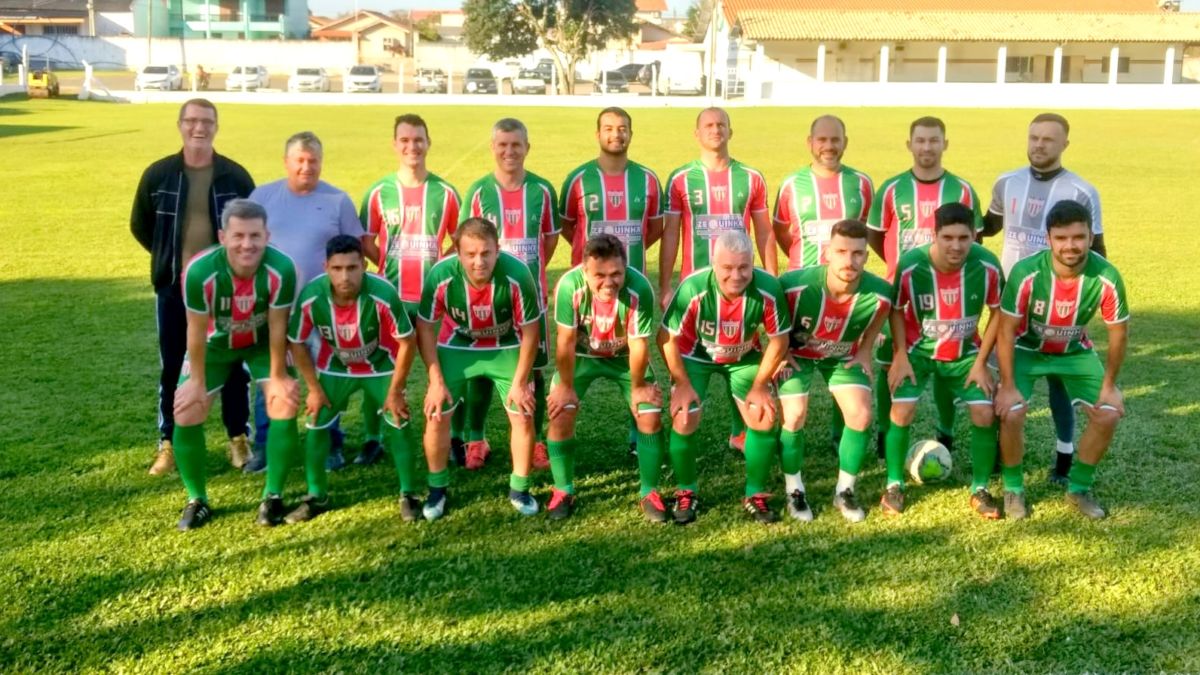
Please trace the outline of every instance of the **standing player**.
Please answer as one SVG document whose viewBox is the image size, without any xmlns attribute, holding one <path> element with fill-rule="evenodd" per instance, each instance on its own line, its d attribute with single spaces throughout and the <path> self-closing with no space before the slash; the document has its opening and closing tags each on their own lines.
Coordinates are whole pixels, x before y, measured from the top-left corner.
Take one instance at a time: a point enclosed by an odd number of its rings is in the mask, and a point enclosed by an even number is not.
<svg viewBox="0 0 1200 675">
<path fill-rule="evenodd" d="M 892 283 L 899 259 L 905 252 L 933 242 L 935 229 L 935 211 L 943 204 L 960 203 L 974 213 L 973 230 L 982 228 L 981 206 L 976 192 L 968 182 L 945 170 L 942 163 L 943 154 L 949 145 L 944 122 L 936 117 L 921 117 L 910 124 L 910 137 L 905 145 L 913 156 L 912 168 L 885 181 L 880 187 L 872 203 L 867 222 L 869 245 L 887 264 L 887 280 Z M 955 412 L 954 396 L 947 388 L 945 378 L 934 378 L 934 396 L 938 411 L 937 438 L 947 449 L 952 449 Z M 879 429 L 877 451 L 883 454 L 890 415 L 890 389 L 880 385 L 876 390 L 876 417 Z M 885 323 L 880 343 L 875 350 L 875 360 L 880 366 L 880 382 L 887 382 L 893 347 L 889 323 Z"/>
<path fill-rule="evenodd" d="M 257 203 L 239 198 L 228 203 L 222 213 L 222 227 L 218 234 L 220 244 L 204 250 L 190 261 L 183 275 L 184 300 L 188 313 L 188 346 L 185 364 L 175 396 L 175 419 L 174 442 L 177 466 L 189 497 L 177 528 L 187 531 L 204 525 L 211 516 L 206 489 L 206 455 L 203 425 L 213 400 L 233 372 L 246 368 L 256 382 L 266 382 L 267 409 L 271 419 L 267 443 L 268 463 L 267 480 L 257 518 L 258 524 L 273 525 L 285 514 L 281 498 L 290 459 L 299 441 L 295 422 L 300 388 L 287 369 L 287 321 L 296 292 L 294 264 L 286 255 L 268 245 L 267 214 Z"/>
<path fill-rule="evenodd" d="M 671 296 L 671 283 L 677 251 L 682 246 L 681 281 L 697 270 L 709 266 L 717 238 L 725 231 L 752 232 L 764 269 L 774 277 L 778 271 L 774 240 L 768 216 L 766 183 L 761 173 L 732 158 L 728 146 L 733 134 L 729 116 L 722 108 L 704 109 L 697 117 L 695 135 L 701 150 L 701 157 L 677 169 L 671 175 L 666 185 L 668 207 L 665 215 L 659 274 L 659 292 L 665 307 Z M 744 451 L 745 431 L 737 408 L 731 411 L 732 426 L 728 445 L 735 450 Z"/>
<path fill-rule="evenodd" d="M 890 318 L 897 347 L 886 384 L 892 388 L 891 425 L 886 438 L 887 487 L 880 504 L 885 514 L 899 515 L 904 509 L 904 464 L 909 441 L 909 430 L 921 394 L 930 376 L 952 395 L 951 401 L 960 400 L 969 407 L 972 429 L 970 448 L 972 465 L 971 507 L 984 518 L 997 519 L 1001 514 L 987 486 L 996 457 L 996 432 L 992 398 L 993 382 L 986 362 L 995 342 L 1003 278 L 997 256 L 975 243 L 977 214 L 964 204 L 953 202 L 936 209 L 934 242 L 909 250 L 900 257 L 894 289 L 895 307 Z M 977 327 L 985 306 L 990 313 L 981 341 Z"/>
<path fill-rule="evenodd" d="M 412 443 L 406 431 L 409 415 L 404 391 L 414 342 L 412 325 L 394 286 L 380 276 L 366 273 L 361 241 L 357 236 L 339 235 L 327 242 L 325 272 L 303 287 L 288 327 L 292 355 L 307 385 L 306 409 L 309 429 L 305 444 L 305 464 L 308 493 L 300 506 L 285 517 L 287 523 L 305 522 L 329 510 L 326 461 L 331 445 L 330 430 L 345 409 L 352 394 L 362 389 L 367 407 L 384 410 L 388 433 L 385 438 L 386 449 L 393 457 L 401 488 L 400 509 L 402 519 L 409 522 L 420 519 L 420 501 L 414 496 Z M 314 360 L 307 344 L 314 335 L 319 343 Z"/>
<path fill-rule="evenodd" d="M 674 510 L 676 524 L 693 523 L 698 508 L 696 459 L 702 400 L 714 373 L 728 379 L 733 401 L 746 426 L 745 459 L 746 482 L 743 506 L 749 517 L 766 524 L 778 519 L 769 504 L 766 487 L 776 450 L 778 406 L 770 381 L 786 354 L 790 317 L 778 278 L 753 266 L 753 244 L 745 231 L 731 230 L 722 232 L 713 242 L 711 267 L 702 268 L 684 279 L 668 303 L 658 338 L 672 379 L 670 410 L 672 422 L 669 450 L 678 488 Z M 767 334 L 767 343 L 764 349 L 759 330 Z"/>
<path fill-rule="evenodd" d="M 1095 471 L 1108 449 L 1120 418 L 1125 414 L 1123 395 L 1115 383 L 1126 353 L 1129 313 L 1124 283 L 1116 268 L 1094 251 L 1092 208 L 1076 201 L 1058 201 L 1046 216 L 1046 237 L 1049 248 L 1016 263 L 1002 297 L 1003 316 L 998 331 L 997 348 L 1001 380 L 995 406 L 1000 417 L 1005 511 L 1010 518 L 1023 519 L 1029 514 L 1023 487 L 1024 420 L 1034 383 L 1038 377 L 1058 377 L 1071 401 L 1082 406 L 1090 420 L 1079 441 L 1079 456 L 1068 473 L 1067 503 L 1087 517 L 1098 520 L 1107 514 L 1091 494 Z M 1087 322 L 1098 312 L 1107 325 L 1108 352 L 1103 366 L 1086 331 Z"/>
<path fill-rule="evenodd" d="M 1028 129 L 1027 154 L 1030 165 L 1002 175 L 994 185 L 991 203 L 985 218 L 984 237 L 1005 230 L 1001 262 L 1007 276 L 1017 261 L 1047 248 L 1047 220 L 1049 209 L 1062 200 L 1073 200 L 1083 205 L 1089 212 L 1093 235 L 1091 248 L 1102 256 L 1106 255 L 1102 226 L 1100 200 L 1095 188 L 1079 176 L 1063 167 L 1061 157 L 1068 145 L 1069 124 L 1065 118 L 1055 113 L 1041 113 L 1033 119 Z M 1070 397 L 1059 377 L 1047 377 L 1049 401 L 1057 438 L 1055 466 L 1049 479 L 1057 484 L 1066 486 L 1075 448 L 1074 439 L 1075 416 Z"/>
<path fill-rule="evenodd" d="M 866 454 L 868 431 L 872 421 L 871 390 L 872 378 L 871 347 L 891 308 L 891 290 L 885 281 L 864 270 L 868 255 L 866 226 L 857 220 L 844 220 L 833 224 L 824 253 L 826 263 L 789 271 L 780 278 L 792 322 L 789 358 L 777 378 L 782 411 L 781 452 L 789 515 L 805 523 L 813 518 L 802 477 L 805 443 L 803 431 L 809 407 L 809 394 L 815 372 L 820 372 L 845 419 L 838 446 L 839 468 L 833 504 L 849 522 L 859 522 L 866 517 L 853 491 Z"/>
<path fill-rule="evenodd" d="M 625 259 L 625 243 L 612 234 L 596 234 L 583 247 L 583 262 L 561 276 L 555 291 L 555 317 L 557 324 L 556 371 L 548 400 L 549 426 L 549 454 L 555 487 L 547 509 L 552 520 L 569 517 L 574 507 L 575 421 L 580 401 L 597 378 L 616 381 L 636 422 L 642 512 L 650 522 L 666 523 L 669 516 L 658 490 L 661 461 L 661 395 L 650 368 L 650 339 L 654 332 L 654 301 L 651 283 Z"/>
<path fill-rule="evenodd" d="M 542 311 L 538 352 L 533 374 L 537 407 L 534 417 L 534 428 L 539 437 L 534 450 L 534 467 L 540 469 L 549 468 L 547 447 L 540 439 L 546 415 L 546 384 L 543 369 L 549 365 L 547 346 L 548 334 L 545 313 L 547 302 L 546 267 L 556 248 L 559 231 L 555 217 L 556 197 L 552 185 L 543 178 L 525 170 L 525 160 L 531 147 L 525 125 L 517 119 L 503 118 L 493 126 L 491 145 L 496 167 L 492 173 L 476 181 L 466 193 L 464 216 L 485 219 L 495 224 L 499 233 L 500 248 L 526 264 L 534 278 Z M 485 422 L 493 391 L 492 383 L 485 378 L 477 378 L 469 384 L 464 409 L 455 413 L 456 431 L 465 426 L 467 439 L 465 465 L 469 469 L 481 469 L 490 451 L 485 435 Z"/>
<path fill-rule="evenodd" d="M 363 238 L 363 252 L 374 262 L 379 273 L 396 287 L 409 318 L 414 325 L 424 279 L 432 265 L 450 248 L 449 242 L 459 219 L 461 204 L 458 193 L 451 185 L 427 169 L 426 161 L 431 142 L 426 122 L 417 114 L 403 114 L 395 118 L 393 128 L 393 148 L 399 161 L 396 172 L 378 180 L 367 191 L 360 206 L 359 217 L 366 232 Z M 378 440 L 381 429 L 379 416 L 364 400 L 363 413 L 369 439 Z M 398 364 L 400 369 L 408 373 L 413 353 L 402 354 L 409 362 Z"/>
<path fill-rule="evenodd" d="M 423 408 L 426 418 L 424 445 L 429 472 L 429 494 L 422 512 L 427 521 L 442 517 L 447 511 L 449 475 L 447 462 L 450 446 L 450 418 L 455 408 L 463 404 L 467 380 L 484 377 L 500 390 L 511 428 L 510 441 L 513 469 L 510 479 L 509 501 L 520 514 L 530 516 L 538 513 L 538 502 L 529 494 L 529 476 L 535 432 L 533 421 L 535 398 L 530 379 L 538 353 L 542 308 L 538 288 L 527 264 L 499 248 L 499 236 L 494 225 L 482 218 L 469 218 L 460 224 L 454 236 L 457 254 L 440 260 L 430 271 L 423 288 L 418 327 L 418 344 L 430 378 Z"/>
</svg>

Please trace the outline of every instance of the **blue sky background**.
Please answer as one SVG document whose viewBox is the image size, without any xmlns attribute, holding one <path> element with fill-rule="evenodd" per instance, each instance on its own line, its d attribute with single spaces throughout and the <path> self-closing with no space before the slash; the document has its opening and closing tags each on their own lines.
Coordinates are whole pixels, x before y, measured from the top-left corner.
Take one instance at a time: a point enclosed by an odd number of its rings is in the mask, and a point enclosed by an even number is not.
<svg viewBox="0 0 1200 675">
<path fill-rule="evenodd" d="M 463 0 L 419 0 L 419 2 L 405 2 L 394 0 L 358 0 L 359 9 L 372 9 L 386 12 L 396 9 L 453 9 L 461 7 Z M 352 11 L 354 7 L 354 0 L 308 0 L 308 6 L 312 12 L 319 15 L 333 16 L 343 12 Z M 668 0 L 668 4 L 675 14 L 683 14 L 691 3 L 687 0 Z"/>
</svg>

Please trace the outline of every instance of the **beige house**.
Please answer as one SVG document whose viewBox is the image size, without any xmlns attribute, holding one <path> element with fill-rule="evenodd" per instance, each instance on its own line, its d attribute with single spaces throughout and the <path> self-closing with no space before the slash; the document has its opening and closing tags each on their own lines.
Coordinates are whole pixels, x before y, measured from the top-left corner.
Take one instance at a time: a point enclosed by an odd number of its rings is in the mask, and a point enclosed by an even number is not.
<svg viewBox="0 0 1200 675">
<path fill-rule="evenodd" d="M 320 27 L 312 29 L 312 38 L 320 40 L 349 40 L 357 45 L 357 63 L 382 65 L 394 64 L 397 60 L 412 55 L 415 44 L 415 31 L 406 23 L 381 12 L 370 10 L 361 10 L 341 18 L 332 20 Z"/>
</svg>

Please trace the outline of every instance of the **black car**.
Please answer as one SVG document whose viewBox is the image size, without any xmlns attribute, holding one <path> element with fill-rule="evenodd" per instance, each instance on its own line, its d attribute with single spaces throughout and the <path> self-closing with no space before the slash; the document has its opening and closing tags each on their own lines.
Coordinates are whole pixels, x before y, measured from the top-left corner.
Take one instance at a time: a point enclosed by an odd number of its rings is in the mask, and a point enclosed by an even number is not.
<svg viewBox="0 0 1200 675">
<path fill-rule="evenodd" d="M 638 81 L 639 75 L 645 64 L 630 63 L 616 68 L 616 72 L 620 72 L 625 78 L 627 82 L 631 82 Z"/>
<path fill-rule="evenodd" d="M 533 69 L 543 81 L 546 84 L 550 84 L 553 79 L 554 62 L 550 59 L 541 59 Z"/>
<path fill-rule="evenodd" d="M 597 80 L 596 87 L 606 93 L 623 92 L 628 92 L 628 79 L 618 70 L 610 70 Z"/>
<path fill-rule="evenodd" d="M 472 94 L 498 94 L 498 82 L 491 70 L 483 68 L 471 68 L 466 71 L 463 88 L 463 93 Z"/>
</svg>

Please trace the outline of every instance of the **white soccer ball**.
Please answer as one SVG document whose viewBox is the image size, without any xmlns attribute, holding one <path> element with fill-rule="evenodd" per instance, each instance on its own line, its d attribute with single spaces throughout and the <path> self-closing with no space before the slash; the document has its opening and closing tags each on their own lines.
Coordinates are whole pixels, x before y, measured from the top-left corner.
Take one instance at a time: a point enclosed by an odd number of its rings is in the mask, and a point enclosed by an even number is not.
<svg viewBox="0 0 1200 675">
<path fill-rule="evenodd" d="M 905 465 L 908 472 L 915 483 L 922 484 L 941 482 L 949 478 L 953 465 L 951 454 L 945 446 L 935 440 L 927 439 L 915 442 L 910 447 L 907 454 Z"/>
</svg>

